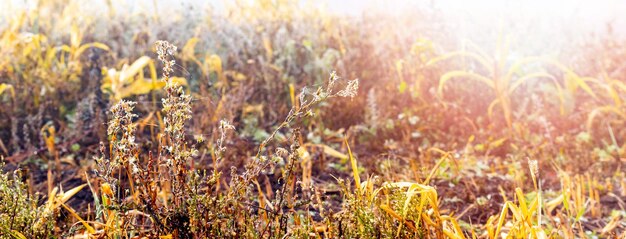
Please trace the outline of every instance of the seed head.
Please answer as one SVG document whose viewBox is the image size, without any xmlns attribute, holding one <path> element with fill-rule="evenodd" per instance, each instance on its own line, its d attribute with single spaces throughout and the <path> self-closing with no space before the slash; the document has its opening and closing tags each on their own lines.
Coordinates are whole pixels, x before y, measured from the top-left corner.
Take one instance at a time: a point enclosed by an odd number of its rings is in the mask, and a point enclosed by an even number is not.
<svg viewBox="0 0 626 239">
<path fill-rule="evenodd" d="M 158 59 L 164 64 L 163 69 L 163 77 L 166 81 L 169 79 L 170 75 L 173 71 L 173 67 L 175 64 L 175 60 L 168 60 L 168 56 L 172 56 L 176 53 L 177 49 L 177 47 L 166 41 L 162 41 L 160 40 L 155 43 L 157 55 L 158 55 Z"/>
<path fill-rule="evenodd" d="M 357 79 L 349 81 L 348 82 L 346 88 L 338 92 L 337 95 L 341 96 L 342 97 L 347 97 L 354 98 L 357 94 L 357 93 L 359 86 L 359 80 Z"/>
</svg>

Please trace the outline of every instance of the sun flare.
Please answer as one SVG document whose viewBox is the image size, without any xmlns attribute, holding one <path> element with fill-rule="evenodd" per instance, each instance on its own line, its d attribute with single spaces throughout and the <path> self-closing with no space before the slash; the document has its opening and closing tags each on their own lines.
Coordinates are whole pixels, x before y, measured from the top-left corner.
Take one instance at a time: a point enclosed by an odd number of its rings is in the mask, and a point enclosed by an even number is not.
<svg viewBox="0 0 626 239">
<path fill-rule="evenodd" d="M 9 238 L 422 238 L 490 239 L 505 238 L 626 238 L 626 0 L 583 1 L 351 0 L 215 0 L 211 1 L 141 0 L 6 0 L 0 3 L 0 239 Z"/>
</svg>

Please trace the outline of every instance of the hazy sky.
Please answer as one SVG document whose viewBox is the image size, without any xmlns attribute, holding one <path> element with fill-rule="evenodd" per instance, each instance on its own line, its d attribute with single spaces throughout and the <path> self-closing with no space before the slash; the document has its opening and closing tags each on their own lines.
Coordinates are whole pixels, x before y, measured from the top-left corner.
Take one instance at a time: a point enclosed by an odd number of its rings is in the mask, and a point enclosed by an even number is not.
<svg viewBox="0 0 626 239">
<path fill-rule="evenodd" d="M 396 14 L 400 12 L 411 13 L 411 9 L 417 9 L 436 11 L 447 19 L 456 19 L 461 22 L 472 22 L 466 27 L 475 27 L 484 26 L 495 23 L 497 19 L 514 20 L 524 22 L 545 22 L 560 21 L 563 27 L 578 28 L 579 31 L 591 31 L 604 28 L 606 22 L 612 21 L 617 32 L 623 33 L 626 28 L 626 0 L 507 0 L 395 0 L 391 1 L 375 0 L 311 0 L 314 4 L 325 5 L 329 12 L 354 16 L 371 12 L 383 12 L 389 14 Z M 223 10 L 224 3 L 233 0 L 156 0 L 159 11 L 179 11 L 193 6 L 196 10 L 201 11 L 210 8 L 217 12 Z M 130 11 L 146 11 L 153 12 L 154 0 L 110 0 L 116 5 Z M 35 5 L 36 0 L 0 0 L 0 15 L 4 18 L 14 12 L 14 9 Z M 85 0 L 85 10 L 106 12 L 105 0 Z M 246 2 L 254 0 L 243 0 Z M 300 0 L 304 2 L 308 0 Z"/>
<path fill-rule="evenodd" d="M 407 9 L 407 6 L 434 7 L 445 12 L 458 13 L 471 12 L 477 14 L 491 14 L 511 12 L 521 12 L 538 13 L 561 16 L 575 14 L 580 14 L 590 18 L 589 20 L 601 20 L 626 14 L 626 1 L 620 0 L 514 0 L 394 0 L 316 0 L 312 3 L 327 5 L 332 12 L 347 14 L 358 14 L 365 10 L 376 10 L 392 12 Z M 201 8 L 211 5 L 219 9 L 224 3 L 232 0 L 157 0 L 158 6 L 167 6 L 167 9 L 178 8 L 185 5 L 192 5 Z M 153 0 L 111 0 L 112 2 L 127 5 L 146 6 L 153 6 Z M 38 0 L 0 0 L 0 5 L 25 6 L 34 4 Z M 86 5 L 97 6 L 105 0 L 85 0 Z M 250 2 L 255 0 L 245 0 Z"/>
</svg>

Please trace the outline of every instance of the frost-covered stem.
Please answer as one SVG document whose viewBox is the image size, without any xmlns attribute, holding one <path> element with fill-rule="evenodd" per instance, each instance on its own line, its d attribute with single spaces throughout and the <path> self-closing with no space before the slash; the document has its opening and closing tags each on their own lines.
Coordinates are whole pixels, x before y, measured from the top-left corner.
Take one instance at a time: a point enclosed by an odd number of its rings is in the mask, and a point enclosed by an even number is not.
<svg viewBox="0 0 626 239">
<path fill-rule="evenodd" d="M 180 199 L 185 189 L 186 175 L 187 170 L 186 165 L 187 161 L 191 159 L 193 154 L 195 153 L 195 149 L 187 147 L 185 140 L 185 122 L 192 118 L 191 101 L 191 96 L 184 93 L 183 86 L 179 86 L 171 80 L 171 74 L 176 61 L 171 59 L 178 48 L 166 41 L 156 41 L 156 50 L 158 55 L 158 59 L 163 63 L 163 79 L 166 83 L 165 89 L 167 94 L 166 98 L 162 99 L 165 129 L 164 130 L 169 142 L 164 148 L 170 154 L 166 160 L 166 164 L 174 176 L 172 192 L 176 201 Z"/>
</svg>

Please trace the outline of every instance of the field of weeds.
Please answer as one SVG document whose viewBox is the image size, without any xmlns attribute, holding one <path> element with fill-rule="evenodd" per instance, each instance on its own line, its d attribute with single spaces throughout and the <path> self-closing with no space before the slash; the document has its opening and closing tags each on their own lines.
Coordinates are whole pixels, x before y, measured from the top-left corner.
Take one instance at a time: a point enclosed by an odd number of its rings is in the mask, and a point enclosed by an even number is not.
<svg viewBox="0 0 626 239">
<path fill-rule="evenodd" d="M 115 0 L 90 1 L 66 0 L 6 1 L 0 11 L 0 238 L 492 238 L 626 238 L 626 34 L 610 21 L 587 30 L 573 22 L 525 21 L 501 14 L 492 26 L 467 28 L 475 23 L 468 18 L 448 19 L 444 3 L 424 3 L 422 7 L 338 11 L 367 5 L 358 1 L 320 3 L 288 0 L 214 1 L 204 6 L 159 0 L 133 3 Z"/>
</svg>

